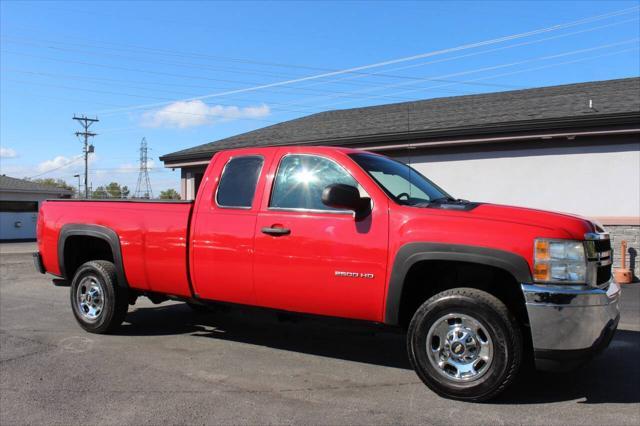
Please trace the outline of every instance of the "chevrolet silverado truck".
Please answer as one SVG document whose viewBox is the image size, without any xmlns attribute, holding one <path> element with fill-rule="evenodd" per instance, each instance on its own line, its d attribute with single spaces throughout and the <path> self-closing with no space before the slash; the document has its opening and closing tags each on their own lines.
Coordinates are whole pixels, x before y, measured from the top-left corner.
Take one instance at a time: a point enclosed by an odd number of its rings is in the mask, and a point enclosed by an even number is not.
<svg viewBox="0 0 640 426">
<path fill-rule="evenodd" d="M 408 357 L 420 379 L 440 396 L 478 402 L 497 395 L 512 382 L 522 364 L 531 359 L 539 369 L 558 369 L 576 365 L 608 345 L 619 321 L 619 287 L 611 278 L 612 251 L 609 236 L 598 224 L 580 217 L 537 210 L 456 199 L 409 166 L 380 155 L 357 150 L 309 146 L 241 149 L 218 152 L 211 160 L 194 201 L 163 202 L 74 200 L 54 200 L 43 203 L 37 224 L 38 250 L 33 257 L 39 272 L 53 274 L 55 283 L 70 286 L 71 309 L 80 326 L 90 333 L 111 333 L 124 321 L 128 308 L 141 295 L 156 303 L 169 299 L 185 301 L 196 310 L 217 303 L 245 305 L 284 311 L 361 320 L 405 328 Z"/>
</svg>

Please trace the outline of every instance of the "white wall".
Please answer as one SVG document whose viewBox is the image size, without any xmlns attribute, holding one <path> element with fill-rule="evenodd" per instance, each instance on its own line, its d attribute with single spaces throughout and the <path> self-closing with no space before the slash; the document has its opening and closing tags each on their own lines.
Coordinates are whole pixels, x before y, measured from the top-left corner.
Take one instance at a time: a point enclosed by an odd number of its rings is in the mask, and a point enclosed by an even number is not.
<svg viewBox="0 0 640 426">
<path fill-rule="evenodd" d="M 499 151 L 485 151 L 429 155 L 422 154 L 411 157 L 411 165 L 457 198 L 523 206 L 574 213 L 589 217 L 640 217 L 640 139 L 637 144 L 606 145 Z M 408 157 L 395 157 L 409 164 Z"/>
<path fill-rule="evenodd" d="M 198 190 L 197 185 L 196 178 L 199 174 L 201 178 L 203 174 L 204 174 L 207 166 L 205 165 L 197 165 L 192 167 L 185 167 L 181 168 L 181 199 L 186 200 L 194 200 Z"/>
</svg>

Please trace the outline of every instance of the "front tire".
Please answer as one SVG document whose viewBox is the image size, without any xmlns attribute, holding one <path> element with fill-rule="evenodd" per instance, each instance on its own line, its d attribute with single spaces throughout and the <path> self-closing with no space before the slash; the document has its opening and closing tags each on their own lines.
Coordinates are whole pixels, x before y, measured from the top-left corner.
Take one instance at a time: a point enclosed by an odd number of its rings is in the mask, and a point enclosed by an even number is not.
<svg viewBox="0 0 640 426">
<path fill-rule="evenodd" d="M 87 262 L 80 266 L 74 276 L 70 290 L 70 298 L 73 314 L 82 328 L 91 333 L 104 334 L 114 331 L 123 322 L 127 312 L 129 299 L 127 288 L 118 285 L 115 265 L 109 261 L 98 260 Z"/>
<path fill-rule="evenodd" d="M 469 288 L 456 288 L 439 293 L 428 300 L 418 308 L 409 326 L 407 337 L 407 346 L 410 362 L 421 380 L 431 389 L 442 396 L 454 399 L 479 402 L 489 400 L 501 392 L 513 382 L 522 361 L 522 336 L 516 321 L 507 308 L 500 300 L 490 294 L 480 290 Z"/>
</svg>

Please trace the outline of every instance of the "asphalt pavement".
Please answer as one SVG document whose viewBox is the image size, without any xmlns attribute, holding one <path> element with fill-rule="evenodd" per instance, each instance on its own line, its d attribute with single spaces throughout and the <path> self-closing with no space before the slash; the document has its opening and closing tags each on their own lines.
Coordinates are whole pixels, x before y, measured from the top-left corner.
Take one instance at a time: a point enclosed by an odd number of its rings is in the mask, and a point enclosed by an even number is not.
<svg viewBox="0 0 640 426">
<path fill-rule="evenodd" d="M 0 424 L 292 424 L 449 424 L 640 425 L 640 284 L 632 284 L 623 288 L 621 326 L 608 350 L 580 370 L 567 374 L 530 373 L 521 377 L 519 382 L 494 402 L 479 404 L 458 402 L 441 398 L 424 386 L 410 368 L 405 352 L 403 334 L 391 330 L 368 325 L 227 308 L 208 314 L 194 314 L 185 304 L 174 302 L 155 305 L 143 298 L 131 309 L 119 334 L 105 336 L 88 334 L 77 325 L 69 307 L 69 289 L 54 287 L 48 278 L 35 272 L 27 249 L 0 247 Z"/>
</svg>

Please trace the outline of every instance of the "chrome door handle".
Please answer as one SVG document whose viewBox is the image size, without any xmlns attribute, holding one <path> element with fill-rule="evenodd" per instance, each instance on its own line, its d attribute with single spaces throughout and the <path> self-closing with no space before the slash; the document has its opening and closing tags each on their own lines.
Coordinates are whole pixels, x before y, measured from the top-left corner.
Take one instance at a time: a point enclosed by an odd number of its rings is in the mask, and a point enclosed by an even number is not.
<svg viewBox="0 0 640 426">
<path fill-rule="evenodd" d="M 268 235 L 277 236 L 285 236 L 290 234 L 291 233 L 291 229 L 276 227 L 278 228 L 270 227 L 262 227 L 261 232 Z"/>
</svg>

